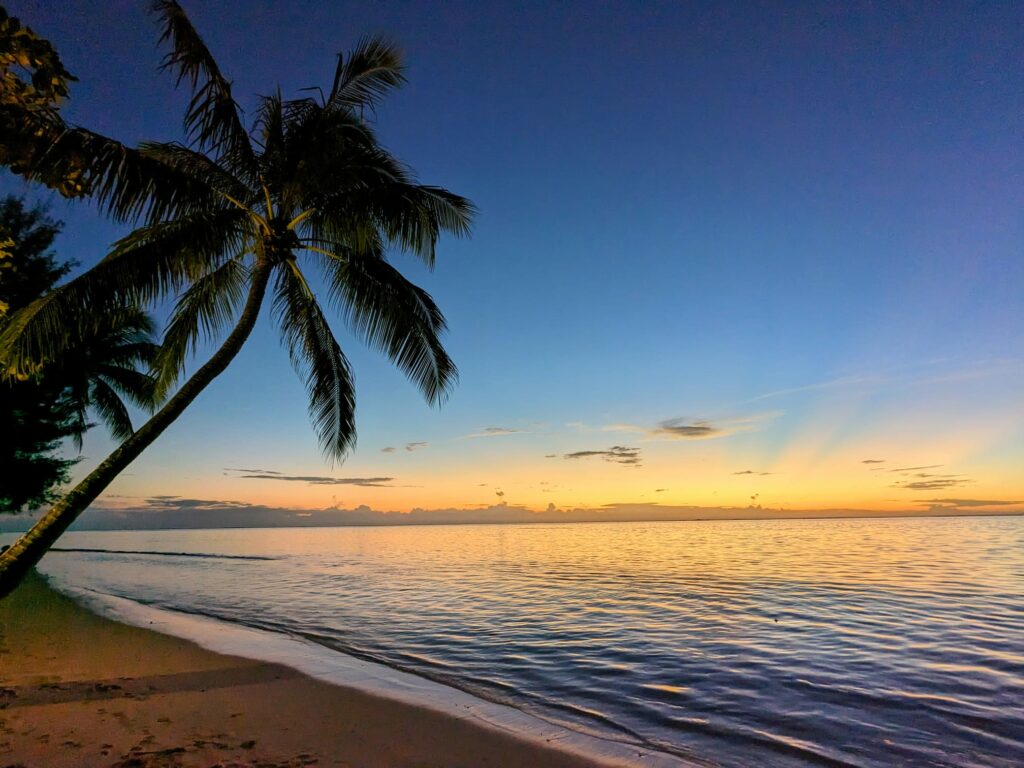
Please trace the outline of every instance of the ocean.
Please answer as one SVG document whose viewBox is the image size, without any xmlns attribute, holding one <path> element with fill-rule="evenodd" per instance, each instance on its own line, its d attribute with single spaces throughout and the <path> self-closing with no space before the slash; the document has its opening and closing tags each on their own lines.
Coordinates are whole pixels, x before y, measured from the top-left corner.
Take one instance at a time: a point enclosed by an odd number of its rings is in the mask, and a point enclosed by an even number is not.
<svg viewBox="0 0 1024 768">
<path fill-rule="evenodd" d="M 712 766 L 1024 766 L 1024 517 L 931 518 L 385 527 L 68 533 L 47 557 L 39 568 L 56 586 L 127 599 L 156 609 L 206 617 L 299 640 L 324 652 L 384 664 L 585 734 Z"/>
</svg>

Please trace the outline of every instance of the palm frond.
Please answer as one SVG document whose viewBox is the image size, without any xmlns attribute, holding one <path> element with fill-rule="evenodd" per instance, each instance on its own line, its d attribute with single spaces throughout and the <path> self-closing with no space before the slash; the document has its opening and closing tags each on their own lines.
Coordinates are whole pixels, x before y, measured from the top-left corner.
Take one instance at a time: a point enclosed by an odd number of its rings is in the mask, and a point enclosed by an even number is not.
<svg viewBox="0 0 1024 768">
<path fill-rule="evenodd" d="M 312 100 L 306 99 L 299 102 L 285 102 L 281 104 L 280 128 L 272 134 L 266 131 L 268 142 L 265 155 L 267 168 L 264 172 L 280 196 L 283 209 L 290 212 L 318 207 L 323 202 L 344 191 L 365 190 L 382 172 L 378 159 L 366 160 L 376 140 L 368 124 L 358 115 L 349 111 L 327 110 Z M 269 116 L 278 105 L 269 99 L 263 111 Z"/>
<path fill-rule="evenodd" d="M 81 453 L 84 445 L 84 436 L 95 424 L 89 421 L 87 409 L 88 402 L 87 398 L 78 400 L 68 406 L 69 421 L 68 426 L 73 445 L 78 453 Z"/>
<path fill-rule="evenodd" d="M 285 139 L 286 135 L 284 102 L 279 89 L 273 95 L 261 97 L 256 113 L 254 131 L 261 150 L 259 158 L 260 182 L 262 186 L 271 188 L 281 201 L 281 182 L 287 176 L 285 158 Z M 268 217 L 273 212 L 267 211 Z"/>
<path fill-rule="evenodd" d="M 252 223 L 246 211 L 231 207 L 139 228 L 115 243 L 109 255 L 82 277 L 95 273 L 96 279 L 112 277 L 103 287 L 109 293 L 127 297 L 131 303 L 141 305 L 183 288 L 228 260 L 245 252 L 251 247 Z"/>
<path fill-rule="evenodd" d="M 293 171 L 302 171 L 302 187 L 309 202 L 327 203 L 368 189 L 379 188 L 390 183 L 414 181 L 414 175 L 409 167 L 381 147 L 372 126 L 353 112 L 323 110 L 318 108 L 303 115 L 301 120 L 288 125 L 289 157 L 292 161 Z"/>
<path fill-rule="evenodd" d="M 103 380 L 117 392 L 122 398 L 127 400 L 137 407 L 146 410 L 152 410 L 160 401 L 156 396 L 156 378 L 149 373 L 129 366 L 109 363 L 97 365 L 91 380 L 93 384 L 99 380 Z"/>
<path fill-rule="evenodd" d="M 343 241 L 356 248 L 360 230 L 371 226 L 381 238 L 413 254 L 432 268 L 436 258 L 436 247 L 441 234 L 446 233 L 459 237 L 468 236 L 476 209 L 469 200 L 442 188 L 417 183 L 411 170 L 379 146 L 371 132 L 361 135 L 352 127 L 327 119 L 326 133 L 330 139 L 321 146 L 312 138 L 304 137 L 300 145 L 309 156 L 294 164 L 302 170 L 302 189 L 315 213 L 306 228 L 313 237 Z M 312 161 L 314 151 L 317 159 Z"/>
<path fill-rule="evenodd" d="M 460 238 L 469 235 L 475 208 L 471 202 L 465 198 L 438 187 L 402 183 L 389 185 L 384 189 L 370 191 L 365 202 L 388 240 L 418 257 L 429 267 L 433 268 L 436 260 L 436 247 L 442 231 Z"/>
<path fill-rule="evenodd" d="M 319 251 L 330 285 L 330 297 L 352 329 L 362 336 L 368 345 L 385 353 L 421 391 L 430 404 L 440 404 L 457 380 L 457 368 L 443 347 L 441 336 L 446 329 L 445 318 L 429 294 L 406 279 L 381 256 L 347 250 L 335 243 L 330 256 L 325 248 Z"/>
<path fill-rule="evenodd" d="M 113 437 L 119 441 L 123 441 L 132 435 L 134 431 L 128 411 L 124 403 L 112 386 L 100 377 L 92 382 L 89 400 L 90 405 L 106 426 Z M 82 444 L 79 437 L 78 444 L 80 449 Z"/>
<path fill-rule="evenodd" d="M 64 385 L 63 397 L 72 409 L 76 444 L 80 450 L 83 435 L 92 425 L 87 422 L 87 413 L 90 409 L 101 417 L 116 438 L 123 439 L 131 434 L 131 424 L 123 401 L 127 399 L 140 408 L 151 409 L 155 406 L 155 379 L 139 367 L 148 368 L 158 350 L 151 340 L 154 324 L 151 318 L 137 307 L 128 305 L 100 314 L 92 328 L 79 327 L 73 332 L 69 350 L 45 369 L 45 374 Z"/>
<path fill-rule="evenodd" d="M 177 83 L 189 81 L 193 95 L 185 115 L 184 124 L 190 138 L 200 150 L 212 152 L 219 161 L 237 175 L 252 179 L 256 171 L 255 155 L 231 92 L 231 84 L 222 74 L 215 60 L 179 3 L 174 0 L 155 0 L 151 11 L 158 16 L 162 25 L 160 42 L 170 42 L 171 50 L 165 57 L 162 68 L 177 72 Z"/>
<path fill-rule="evenodd" d="M 351 369 L 316 299 L 294 261 L 289 261 L 278 270 L 273 305 L 273 310 L 294 367 L 305 382 L 309 399 L 309 414 L 323 451 L 330 460 L 340 460 L 354 446 L 356 439 L 355 406 L 355 389 Z"/>
<path fill-rule="evenodd" d="M 88 130 L 62 124 L 40 125 L 24 123 L 25 136 L 20 137 L 22 155 L 12 170 L 30 180 L 61 189 L 66 194 L 88 194 L 107 215 L 120 222 L 155 221 L 188 215 L 220 203 L 205 185 L 158 160 L 120 142 Z M 74 186 L 73 192 L 64 191 L 69 186 Z"/>
<path fill-rule="evenodd" d="M 244 250 L 247 218 L 243 212 L 231 208 L 140 228 L 116 244 L 113 251 L 92 269 L 11 315 L 0 332 L 0 374 L 19 375 L 30 373 L 40 364 L 58 359 L 83 334 L 96 333 L 104 324 L 105 314 L 129 305 L 143 306 L 167 294 L 176 292 L 219 266 L 221 261 Z"/>
<path fill-rule="evenodd" d="M 373 108 L 387 93 L 401 86 L 405 81 L 400 51 L 393 43 L 378 37 L 368 37 L 359 41 L 356 46 L 347 56 L 339 54 L 332 90 L 326 104 L 331 108 L 357 109 L 363 107 Z"/>
<path fill-rule="evenodd" d="M 142 142 L 139 147 L 139 151 L 142 156 L 156 160 L 169 168 L 174 169 L 206 186 L 215 193 L 247 203 L 251 194 L 250 189 L 227 169 L 222 167 L 205 155 L 177 142 Z"/>
<path fill-rule="evenodd" d="M 194 353 L 201 338 L 213 340 L 235 319 L 244 300 L 249 270 L 237 260 L 231 260 L 194 282 L 178 301 L 153 364 L 157 380 L 157 396 L 161 398 L 167 395 L 181 374 L 189 354 Z"/>
</svg>

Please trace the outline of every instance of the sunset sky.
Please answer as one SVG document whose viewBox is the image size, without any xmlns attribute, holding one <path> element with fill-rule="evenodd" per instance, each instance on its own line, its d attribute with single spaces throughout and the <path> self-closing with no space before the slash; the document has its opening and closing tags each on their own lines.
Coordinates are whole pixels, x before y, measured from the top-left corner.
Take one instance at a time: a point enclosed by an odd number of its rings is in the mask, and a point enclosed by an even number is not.
<svg viewBox="0 0 1024 768">
<path fill-rule="evenodd" d="M 450 321 L 449 348 L 461 370 L 461 382 L 442 409 L 430 409 L 398 371 L 335 324 L 358 376 L 359 448 L 341 467 L 325 464 L 308 421 L 304 390 L 266 317 L 236 362 L 153 447 L 110 487 L 102 505 L 133 507 L 164 496 L 313 509 L 367 505 L 382 511 L 493 505 L 596 507 L 614 503 L 810 509 L 1024 509 L 1024 90 L 1021 8 L 1013 3 L 856 4 L 841 10 L 814 3 L 722 8 L 710 3 L 365 3 L 296 4 L 264 1 L 184 3 L 246 107 L 255 93 L 330 85 L 335 54 L 367 33 L 384 33 L 405 48 L 410 82 L 377 115 L 384 142 L 429 182 L 470 197 L 481 210 L 471 240 L 442 242 L 433 275 L 397 254 L 395 262 L 435 296 Z M 18 2 L 8 9 L 53 42 L 78 81 L 66 110 L 69 119 L 125 140 L 178 139 L 185 95 L 158 72 L 155 25 L 140 2 Z M 54 215 L 67 221 L 57 251 L 90 267 L 123 232 L 89 207 L 53 198 Z M 79 476 L 104 457 L 111 443 L 98 427 L 88 436 Z M 5 175 L 0 189 L 51 200 Z"/>
</svg>

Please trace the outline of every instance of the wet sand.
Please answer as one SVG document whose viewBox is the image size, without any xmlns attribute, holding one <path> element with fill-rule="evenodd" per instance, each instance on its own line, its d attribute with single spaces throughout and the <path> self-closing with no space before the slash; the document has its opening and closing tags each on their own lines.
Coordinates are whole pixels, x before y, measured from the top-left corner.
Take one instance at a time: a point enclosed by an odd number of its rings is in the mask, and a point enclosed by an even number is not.
<svg viewBox="0 0 1024 768">
<path fill-rule="evenodd" d="M 49 588 L 41 577 L 34 576 L 0 604 L 0 766 L 26 768 L 77 768 L 90 765 L 117 768 L 195 767 L 210 768 L 329 766 L 405 767 L 458 766 L 579 768 L 593 763 L 578 756 L 470 721 L 322 682 L 282 666 L 212 653 L 184 640 L 113 622 L 90 612 Z"/>
</svg>

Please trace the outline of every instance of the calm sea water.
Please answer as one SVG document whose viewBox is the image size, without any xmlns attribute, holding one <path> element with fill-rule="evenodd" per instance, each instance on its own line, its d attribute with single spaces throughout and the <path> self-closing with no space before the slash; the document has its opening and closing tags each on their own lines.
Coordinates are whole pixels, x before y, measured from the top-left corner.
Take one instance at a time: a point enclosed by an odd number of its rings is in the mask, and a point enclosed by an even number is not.
<svg viewBox="0 0 1024 768">
<path fill-rule="evenodd" d="M 64 547 L 135 551 L 53 553 L 44 560 L 43 572 L 101 592 L 305 638 L 328 647 L 426 676 L 582 730 L 726 766 L 854 765 L 1024 766 L 1024 517 L 813 521 L 712 522 L 74 533 L 61 540 Z"/>
</svg>

